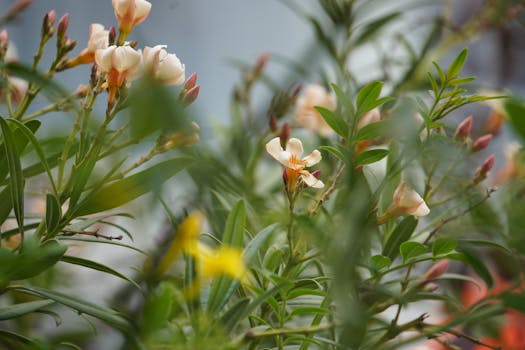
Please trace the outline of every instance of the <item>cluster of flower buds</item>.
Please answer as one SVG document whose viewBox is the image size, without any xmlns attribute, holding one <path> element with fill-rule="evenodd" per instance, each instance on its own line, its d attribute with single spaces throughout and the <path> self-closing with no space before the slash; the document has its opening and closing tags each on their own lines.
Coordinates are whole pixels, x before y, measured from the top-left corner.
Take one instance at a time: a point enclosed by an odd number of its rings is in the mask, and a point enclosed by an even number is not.
<svg viewBox="0 0 525 350">
<path fill-rule="evenodd" d="M 197 84 L 197 73 L 193 72 L 190 76 L 186 81 L 179 95 L 179 98 L 182 102 L 184 106 L 188 106 L 194 102 L 197 98 L 199 94 L 200 90 L 200 85 Z"/>
<path fill-rule="evenodd" d="M 295 103 L 297 98 L 302 88 L 300 85 L 292 89 L 292 88 L 286 90 L 280 91 L 274 95 L 271 101 L 270 106 L 268 110 L 268 114 L 270 118 L 269 122 L 274 124 L 274 129 L 272 129 L 272 124 L 270 124 L 270 129 L 274 132 L 278 130 L 278 126 L 276 121 L 280 119 L 286 115 L 290 109 Z M 272 122 L 271 118 L 276 119 Z"/>
<path fill-rule="evenodd" d="M 461 122 L 457 127 L 454 134 L 455 139 L 468 145 L 470 145 L 470 151 L 473 153 L 478 152 L 486 148 L 490 143 L 493 137 L 492 134 L 486 134 L 479 137 L 472 142 L 471 137 L 472 130 L 473 124 L 473 117 L 474 116 L 470 115 Z"/>
</svg>

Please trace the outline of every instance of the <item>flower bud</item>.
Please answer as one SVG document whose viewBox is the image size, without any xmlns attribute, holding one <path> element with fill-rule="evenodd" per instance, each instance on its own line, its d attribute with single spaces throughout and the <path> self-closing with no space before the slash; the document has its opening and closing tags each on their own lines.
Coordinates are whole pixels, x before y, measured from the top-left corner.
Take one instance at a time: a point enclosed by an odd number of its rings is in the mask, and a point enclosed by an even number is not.
<svg viewBox="0 0 525 350">
<path fill-rule="evenodd" d="M 43 36 L 51 37 L 54 33 L 54 31 L 53 26 L 56 20 L 56 11 L 54 10 L 50 10 L 44 17 L 42 27 L 42 32 Z"/>
<path fill-rule="evenodd" d="M 116 31 L 114 26 L 112 26 L 109 28 L 108 39 L 108 46 L 115 45 L 116 37 Z"/>
<path fill-rule="evenodd" d="M 190 75 L 190 76 L 186 81 L 182 89 L 187 91 L 189 90 L 195 86 L 197 81 L 197 73 L 195 72 Z"/>
<path fill-rule="evenodd" d="M 473 118 L 473 117 L 474 116 L 470 115 L 461 122 L 456 129 L 454 136 L 456 140 L 464 141 L 465 140 L 470 136 L 472 130 Z"/>
<path fill-rule="evenodd" d="M 287 122 L 285 123 L 284 123 L 281 129 L 279 136 L 281 144 L 282 147 L 284 148 L 288 142 L 289 139 L 291 134 L 291 130 L 290 126 Z"/>
<path fill-rule="evenodd" d="M 488 146 L 492 139 L 492 134 L 488 134 L 484 135 L 475 140 L 472 146 L 471 150 L 472 152 L 476 152 L 480 151 L 484 149 Z"/>
<path fill-rule="evenodd" d="M 123 38 L 137 25 L 144 21 L 150 13 L 151 7 L 151 3 L 145 0 L 112 0 L 112 4 L 114 8 L 114 12 L 119 24 L 119 29 Z"/>
<path fill-rule="evenodd" d="M 436 263 L 431 266 L 423 276 L 423 281 L 426 282 L 434 280 L 444 274 L 448 268 L 449 264 L 449 260 L 447 259 L 443 259 Z"/>
<path fill-rule="evenodd" d="M 199 94 L 200 90 L 200 85 L 196 85 L 188 91 L 186 92 L 182 98 L 182 103 L 186 106 L 187 106 L 193 103 L 197 98 Z"/>
<path fill-rule="evenodd" d="M 8 32 L 5 28 L 4 30 L 0 31 L 0 60 L 4 60 L 4 57 L 7 51 L 9 44 L 9 37 Z"/>
<path fill-rule="evenodd" d="M 63 38 L 64 38 L 68 28 L 69 24 L 70 15 L 66 12 L 61 18 L 59 21 L 57 28 L 57 44 L 61 42 L 62 42 Z"/>
<path fill-rule="evenodd" d="M 474 177 L 474 181 L 477 183 L 481 181 L 486 178 L 491 169 L 493 168 L 495 160 L 495 156 L 496 155 L 492 154 L 490 156 L 486 158 L 480 166 L 476 170 Z"/>
<path fill-rule="evenodd" d="M 270 113 L 269 123 L 269 127 L 270 131 L 274 133 L 278 131 L 278 123 L 277 118 L 276 118 L 274 113 Z"/>
<path fill-rule="evenodd" d="M 319 179 L 321 172 L 321 170 L 316 170 L 312 172 L 312 175 L 317 179 Z"/>
</svg>

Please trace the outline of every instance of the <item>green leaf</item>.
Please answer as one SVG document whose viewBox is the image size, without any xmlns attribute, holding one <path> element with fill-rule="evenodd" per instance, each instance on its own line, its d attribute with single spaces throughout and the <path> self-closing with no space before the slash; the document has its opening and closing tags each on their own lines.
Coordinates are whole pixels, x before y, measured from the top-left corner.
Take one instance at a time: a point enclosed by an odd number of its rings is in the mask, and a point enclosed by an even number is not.
<svg viewBox="0 0 525 350">
<path fill-rule="evenodd" d="M 156 164 L 145 170 L 118 181 L 113 182 L 86 197 L 78 206 L 75 211 L 75 216 L 82 216 L 96 213 L 118 207 L 151 191 L 158 188 L 164 182 L 185 168 L 192 163 L 192 159 L 188 158 L 175 158 Z"/>
<path fill-rule="evenodd" d="M 375 255 L 370 258 L 370 269 L 373 271 L 379 271 L 390 266 L 392 262 L 390 258 L 386 256 L 382 255 Z"/>
<path fill-rule="evenodd" d="M 500 298 L 502 301 L 505 307 L 514 309 L 515 310 L 521 313 L 525 313 L 525 294 L 521 293 L 522 294 L 515 293 L 505 292 L 500 294 Z"/>
<path fill-rule="evenodd" d="M 21 303 L 0 307 L 0 320 L 6 320 L 16 318 L 24 315 L 30 313 L 34 312 L 55 303 L 53 300 L 46 299 L 44 300 L 39 300 Z"/>
<path fill-rule="evenodd" d="M 11 191 L 10 187 L 8 184 L 0 193 L 0 224 L 4 223 L 7 218 L 8 218 L 11 211 L 13 207 L 12 208 Z"/>
<path fill-rule="evenodd" d="M 355 41 L 355 45 L 359 45 L 364 43 L 370 41 L 369 39 L 376 35 L 383 27 L 394 20 L 398 18 L 401 14 L 400 12 L 393 12 L 385 15 L 375 20 L 368 22 L 364 27 L 357 37 Z"/>
<path fill-rule="evenodd" d="M 345 109 L 345 113 L 349 114 L 350 118 L 351 117 L 355 114 L 353 103 L 349 96 L 337 85 L 335 84 L 331 84 L 331 86 L 336 95 L 338 103 L 339 104 Z"/>
<path fill-rule="evenodd" d="M 246 217 L 246 212 L 245 205 L 243 200 L 239 200 L 232 209 L 228 217 L 223 234 L 223 244 L 225 245 L 237 247 L 242 247 L 243 243 Z M 238 285 L 238 282 L 226 276 L 221 276 L 213 280 L 210 288 L 210 292 L 208 298 L 208 303 L 207 307 L 208 311 L 214 313 L 220 311 L 231 297 Z"/>
<path fill-rule="evenodd" d="M 134 281 L 124 275 L 113 269 L 102 264 L 89 260 L 78 257 L 65 255 L 59 259 L 63 262 L 67 263 L 82 266 L 94 270 L 110 274 L 126 281 L 137 287 L 137 289 L 141 290 L 140 286 Z"/>
<path fill-rule="evenodd" d="M 107 244 L 117 246 L 124 248 L 133 250 L 142 254 L 146 256 L 150 255 L 146 252 L 136 247 L 126 244 L 118 242 L 113 240 L 97 239 L 83 238 L 77 237 L 61 236 L 57 236 L 56 239 L 60 241 L 65 240 L 94 243 Z"/>
<path fill-rule="evenodd" d="M 458 241 L 458 245 L 461 247 L 477 246 L 489 248 L 498 249 L 510 254 L 511 252 L 512 251 L 508 248 L 496 242 L 488 240 L 476 239 L 462 239 Z"/>
<path fill-rule="evenodd" d="M 458 247 L 458 250 L 461 254 L 461 260 L 471 266 L 479 277 L 481 277 L 491 289 L 493 285 L 493 280 L 489 270 L 488 269 L 480 256 L 473 250 L 469 249 L 465 247 Z"/>
<path fill-rule="evenodd" d="M 382 89 L 383 83 L 379 81 L 375 81 L 366 85 L 358 92 L 356 100 L 357 116 L 360 116 L 372 109 L 376 106 L 375 104 L 378 99 Z"/>
<path fill-rule="evenodd" d="M 57 192 L 54 180 L 50 169 L 45 155 L 40 144 L 34 135 L 34 132 L 24 124 L 16 120 L 12 119 L 8 119 L 7 121 L 16 125 L 26 138 L 30 141 L 36 152 L 39 158 L 41 163 L 47 174 L 54 192 L 56 194 Z"/>
<path fill-rule="evenodd" d="M 447 71 L 447 77 L 448 79 L 452 79 L 456 77 L 458 75 L 462 68 L 467 58 L 468 54 L 468 49 L 466 48 L 461 51 L 461 52 L 454 60 L 449 67 Z"/>
<path fill-rule="evenodd" d="M 434 257 L 437 257 L 445 255 L 449 253 L 453 252 L 457 245 L 457 240 L 453 238 L 444 237 L 440 237 L 435 240 L 432 245 L 432 253 Z"/>
<path fill-rule="evenodd" d="M 292 285 L 292 282 L 286 281 L 280 284 L 279 284 L 268 290 L 264 293 L 260 295 L 248 304 L 243 307 L 237 314 L 237 318 L 230 321 L 228 323 L 225 327 L 228 330 L 233 330 L 239 321 L 243 320 L 248 318 L 249 314 L 253 312 L 256 308 L 273 296 L 278 292 L 284 288 L 286 288 Z"/>
<path fill-rule="evenodd" d="M 460 85 L 468 83 L 472 81 L 476 80 L 476 77 L 466 77 L 464 78 L 456 78 L 449 81 L 449 85 Z"/>
<path fill-rule="evenodd" d="M 326 122 L 337 134 L 343 138 L 347 138 L 349 129 L 347 124 L 344 119 L 333 111 L 320 106 L 313 106 L 321 115 Z"/>
<path fill-rule="evenodd" d="M 427 247 L 424 245 L 418 242 L 412 241 L 408 241 L 403 243 L 400 245 L 400 252 L 403 259 L 403 263 L 411 259 L 419 256 L 427 252 Z"/>
<path fill-rule="evenodd" d="M 318 148 L 322 150 L 326 151 L 332 154 L 337 158 L 342 161 L 345 162 L 347 161 L 345 156 L 341 151 L 334 147 L 330 146 L 319 146 Z"/>
<path fill-rule="evenodd" d="M 433 75 L 429 72 L 427 72 L 427 75 L 432 87 L 433 95 L 434 93 L 434 98 L 438 98 L 437 97 L 439 94 L 439 88 L 437 83 Z"/>
<path fill-rule="evenodd" d="M 59 226 L 61 217 L 61 207 L 59 202 L 56 196 L 50 193 L 46 193 L 46 203 L 45 222 L 47 234 L 52 237 L 55 233 Z"/>
<path fill-rule="evenodd" d="M 244 315 L 244 311 L 250 302 L 250 299 L 246 298 L 243 298 L 238 301 L 223 314 L 221 318 L 221 324 L 227 329 L 233 329 L 236 323 L 240 321 L 240 318 Z"/>
<path fill-rule="evenodd" d="M 516 99 L 510 99 L 504 104 L 505 110 L 507 113 L 511 122 L 513 128 L 519 135 L 522 139 L 522 141 L 525 141 L 525 106 L 524 102 Z"/>
<path fill-rule="evenodd" d="M 369 124 L 365 126 L 359 130 L 356 137 L 356 141 L 372 140 L 380 136 L 386 136 L 391 133 L 392 129 L 394 126 L 392 120 L 386 119 L 388 120 L 383 120 L 373 123 Z"/>
<path fill-rule="evenodd" d="M 373 163 L 378 161 L 382 159 L 388 155 L 389 151 L 385 149 L 371 149 L 373 150 L 368 150 L 361 153 L 356 157 L 356 164 L 359 165 L 365 165 Z"/>
<path fill-rule="evenodd" d="M 23 293 L 47 298 L 77 311 L 97 318 L 123 331 L 131 332 L 132 326 L 130 322 L 119 313 L 113 310 L 99 306 L 71 295 L 47 289 L 35 287 L 23 286 L 9 286 L 8 289 Z"/>
<path fill-rule="evenodd" d="M 407 216 L 398 224 L 394 230 L 390 235 L 383 249 L 382 255 L 389 257 L 392 261 L 398 256 L 399 252 L 400 245 L 404 242 L 408 241 L 412 235 L 419 221 L 412 216 Z"/>
<path fill-rule="evenodd" d="M 142 312 L 141 332 L 146 339 L 151 335 L 165 327 L 166 327 L 172 313 L 173 303 L 175 299 L 175 292 L 174 287 L 172 284 L 165 282 L 161 282 L 154 290 L 153 292 L 149 293 Z"/>
<path fill-rule="evenodd" d="M 3 339 L 5 342 L 5 339 L 12 340 L 22 344 L 30 346 L 29 348 L 24 348 L 26 349 L 37 350 L 43 349 L 42 348 L 39 343 L 32 339 L 20 334 L 5 330 L 0 330 L 0 339 Z"/>
<path fill-rule="evenodd" d="M 0 247 L 0 281 L 4 283 L 9 281 L 26 279 L 37 275 L 55 265 L 67 250 L 67 246 L 61 244 L 54 240 L 49 240 L 41 244 L 36 236 L 31 236 L 24 239 L 22 251 L 19 254 Z"/>
<path fill-rule="evenodd" d="M 441 83 L 445 82 L 446 78 L 445 74 L 441 67 L 434 61 L 432 61 L 432 63 L 436 69 L 436 70 L 438 73 L 440 80 Z"/>
<path fill-rule="evenodd" d="M 3 134 L 6 154 L 10 178 L 10 183 L 9 187 L 11 192 L 11 199 L 17 222 L 22 233 L 23 233 L 24 213 L 24 180 L 21 168 L 20 156 L 15 143 L 12 132 L 4 118 L 0 117 L 0 125 Z"/>
<path fill-rule="evenodd" d="M 243 252 L 243 256 L 247 267 L 250 268 L 258 267 L 259 266 L 256 262 L 260 252 L 275 232 L 275 230 L 278 225 L 277 224 L 273 224 L 258 232 L 255 236 L 246 246 Z"/>
</svg>

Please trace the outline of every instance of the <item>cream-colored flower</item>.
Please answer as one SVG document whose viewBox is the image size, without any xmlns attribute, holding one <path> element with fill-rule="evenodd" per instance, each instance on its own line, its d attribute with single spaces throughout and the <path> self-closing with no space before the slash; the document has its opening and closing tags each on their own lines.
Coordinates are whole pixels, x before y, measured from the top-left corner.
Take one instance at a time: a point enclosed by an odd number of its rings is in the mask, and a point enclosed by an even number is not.
<svg viewBox="0 0 525 350">
<path fill-rule="evenodd" d="M 301 158 L 304 150 L 302 143 L 298 138 L 290 138 L 286 145 L 286 149 L 282 148 L 279 136 L 269 141 L 266 145 L 266 149 L 269 154 L 283 165 L 285 166 L 285 177 L 288 191 L 292 192 L 300 182 L 310 187 L 317 188 L 323 188 L 325 184 L 305 169 L 305 167 L 310 167 L 320 162 L 321 158 L 321 153 L 317 150 L 312 151 L 308 156 Z"/>
<path fill-rule="evenodd" d="M 295 104 L 295 119 L 299 125 L 323 136 L 329 136 L 333 134 L 333 131 L 318 111 L 313 107 L 318 106 L 331 110 L 335 110 L 336 106 L 336 100 L 335 96 L 326 90 L 323 86 L 316 84 L 311 84 L 306 86 L 298 97 Z"/>
<path fill-rule="evenodd" d="M 163 85 L 183 85 L 185 78 L 185 67 L 176 55 L 167 53 L 165 49 L 167 45 L 156 45 L 158 46 L 150 47 L 146 46 L 144 49 L 143 54 L 144 65 L 146 72 Z"/>
<path fill-rule="evenodd" d="M 89 34 L 89 38 L 87 46 L 86 51 L 94 54 L 97 49 L 104 49 L 108 47 L 109 43 L 109 30 L 105 30 L 104 25 L 98 23 L 94 23 L 90 25 Z"/>
<path fill-rule="evenodd" d="M 118 46 L 112 45 L 107 48 L 95 50 L 95 60 L 100 71 L 106 73 L 106 81 L 108 86 L 110 102 L 113 102 L 117 92 L 124 82 L 126 80 L 130 81 L 138 77 L 142 61 L 142 53 L 128 46 Z"/>
<path fill-rule="evenodd" d="M 397 211 L 403 214 L 407 214 L 415 216 L 424 216 L 428 215 L 430 211 L 428 207 L 423 199 L 416 191 L 409 187 L 406 183 L 402 181 L 395 190 L 394 195 L 394 206 Z"/>
<path fill-rule="evenodd" d="M 151 10 L 151 3 L 145 0 L 112 0 L 112 4 L 114 9 L 115 15 L 118 21 L 119 25 L 119 30 L 126 34 L 130 32 L 134 27 L 142 22 L 146 19 L 149 14 Z"/>
</svg>

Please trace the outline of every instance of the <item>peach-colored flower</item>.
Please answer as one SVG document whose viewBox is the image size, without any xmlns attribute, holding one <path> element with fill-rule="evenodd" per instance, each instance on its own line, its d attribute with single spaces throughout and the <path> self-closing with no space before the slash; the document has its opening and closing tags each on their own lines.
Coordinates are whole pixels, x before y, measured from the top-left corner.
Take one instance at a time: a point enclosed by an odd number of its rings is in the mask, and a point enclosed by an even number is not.
<svg viewBox="0 0 525 350">
<path fill-rule="evenodd" d="M 145 46 L 143 53 L 144 66 L 147 73 L 151 75 L 154 79 L 165 85 L 180 85 L 184 83 L 185 77 L 185 67 L 176 55 L 167 53 L 165 49 L 167 45 L 159 45 L 152 47 Z"/>
<path fill-rule="evenodd" d="M 269 141 L 266 145 L 266 149 L 269 154 L 283 165 L 285 166 L 285 175 L 287 188 L 290 193 L 295 190 L 298 184 L 303 183 L 309 187 L 318 188 L 324 187 L 324 183 L 304 168 L 312 166 L 320 162 L 321 158 L 321 153 L 317 150 L 312 151 L 309 155 L 301 159 L 303 152 L 302 142 L 296 138 L 290 138 L 286 145 L 286 149 L 282 149 L 280 138 L 276 137 Z"/>
<path fill-rule="evenodd" d="M 311 84 L 306 86 L 302 92 L 298 97 L 295 104 L 295 119 L 299 125 L 323 136 L 329 136 L 333 134 L 333 131 L 318 111 L 313 107 L 318 106 L 331 110 L 336 109 L 336 100 L 334 95 L 330 93 L 323 87 L 317 84 Z"/>
<path fill-rule="evenodd" d="M 119 25 L 119 30 L 125 34 L 129 33 L 134 27 L 142 22 L 146 19 L 149 14 L 151 10 L 151 3 L 145 0 L 112 0 L 112 4 L 114 9 L 115 15 L 118 21 Z"/>
<path fill-rule="evenodd" d="M 100 71 L 106 73 L 106 80 L 108 87 L 110 103 L 114 101 L 117 91 L 123 84 L 125 80 L 132 80 L 138 77 L 142 60 L 142 55 L 140 51 L 137 51 L 128 46 L 118 46 L 112 45 L 107 48 L 95 50 L 95 60 Z"/>
<path fill-rule="evenodd" d="M 397 211 L 401 213 L 406 214 L 417 216 L 424 216 L 428 215 L 430 211 L 428 207 L 423 199 L 416 191 L 409 187 L 409 185 L 402 181 L 395 190 L 394 195 L 394 205 Z"/>
</svg>

